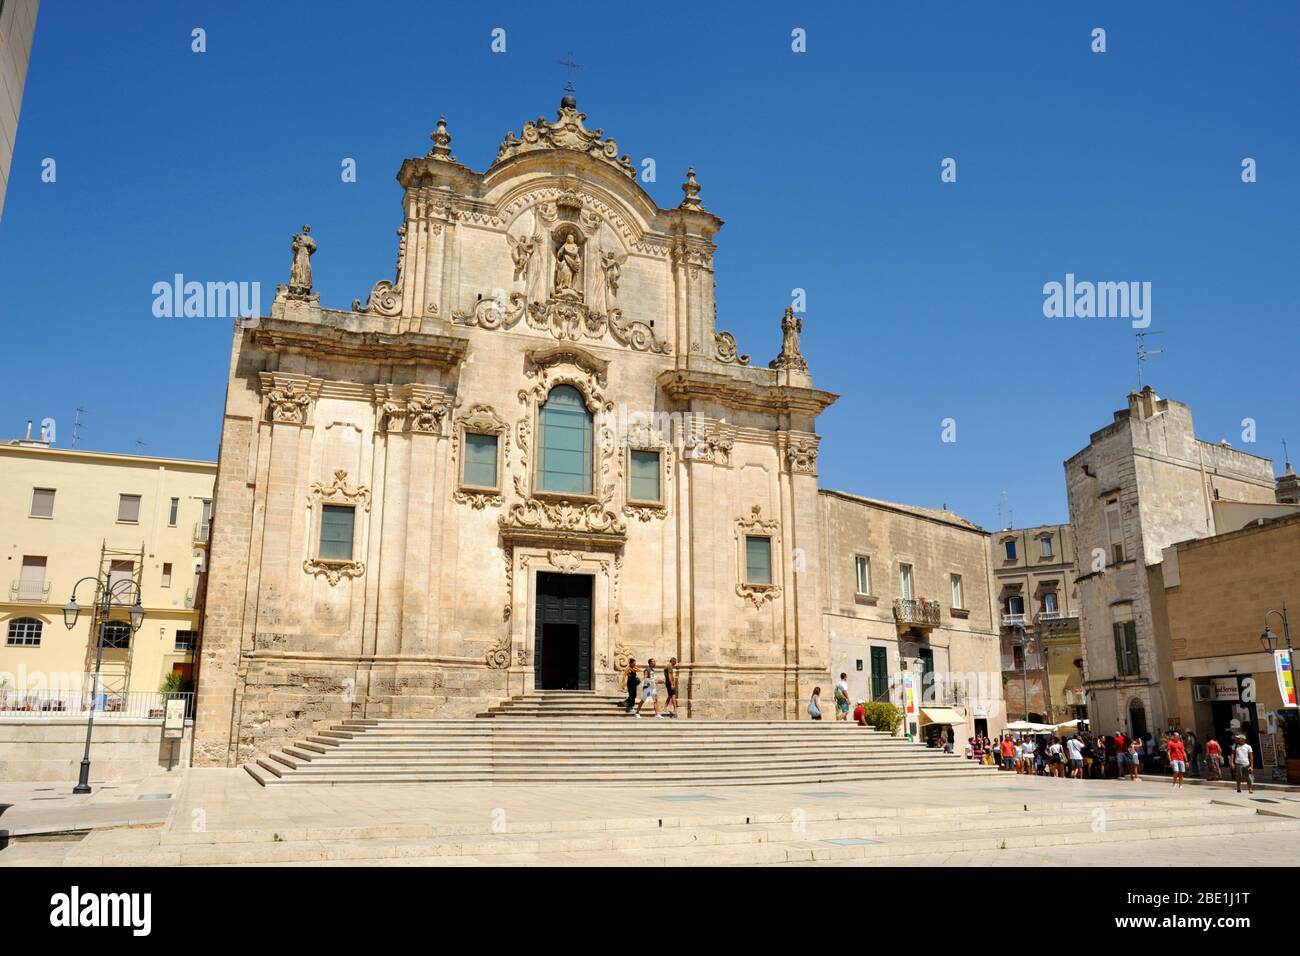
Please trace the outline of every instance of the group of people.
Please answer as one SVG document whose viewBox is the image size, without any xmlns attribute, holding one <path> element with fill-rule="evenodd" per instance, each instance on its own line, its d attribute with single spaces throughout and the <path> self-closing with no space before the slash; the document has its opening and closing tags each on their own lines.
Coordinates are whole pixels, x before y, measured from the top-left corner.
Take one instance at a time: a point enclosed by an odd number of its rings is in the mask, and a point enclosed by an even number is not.
<svg viewBox="0 0 1300 956">
<path fill-rule="evenodd" d="M 625 703 L 626 714 L 641 720 L 641 710 L 647 702 L 651 703 L 656 718 L 676 717 L 678 700 L 677 660 L 674 656 L 660 674 L 656 669 L 655 658 L 649 658 L 643 670 L 638 669 L 635 658 L 630 658 L 622 674 L 621 687 L 626 690 L 627 696 Z M 662 676 L 663 683 L 664 710 L 661 711 L 659 681 Z"/>
<path fill-rule="evenodd" d="M 836 721 L 847 721 L 850 716 L 850 697 L 846 673 L 841 673 L 834 689 L 834 715 Z M 807 707 L 808 716 L 813 720 L 821 720 L 823 716 L 821 698 L 822 690 L 820 686 L 814 688 Z M 868 726 L 865 699 L 859 699 L 852 711 L 852 719 L 858 726 Z"/>
<path fill-rule="evenodd" d="M 1185 735 L 1176 731 L 1157 739 L 1150 733 L 1141 738 L 1126 736 L 1122 731 L 1106 735 L 1080 732 L 1067 736 L 1049 735 L 1005 735 L 993 742 L 987 736 L 968 738 L 968 749 L 971 759 L 1021 774 L 1080 779 L 1140 779 L 1140 773 L 1171 773 L 1173 786 L 1182 788 L 1187 772 L 1197 775 L 1203 770 L 1206 780 L 1221 780 L 1225 763 L 1225 746 L 1212 737 L 1203 746 L 1190 729 Z M 1244 733 L 1230 736 L 1226 749 L 1239 793 L 1245 784 L 1249 793 L 1254 793 L 1253 750 Z"/>
</svg>

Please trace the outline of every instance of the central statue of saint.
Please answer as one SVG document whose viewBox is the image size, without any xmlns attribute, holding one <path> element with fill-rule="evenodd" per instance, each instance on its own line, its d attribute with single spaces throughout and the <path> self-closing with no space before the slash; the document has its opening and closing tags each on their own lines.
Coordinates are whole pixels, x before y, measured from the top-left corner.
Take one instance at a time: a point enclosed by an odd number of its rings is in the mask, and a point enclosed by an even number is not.
<svg viewBox="0 0 1300 956">
<path fill-rule="evenodd" d="M 554 278 L 554 292 L 558 295 L 564 293 L 579 293 L 578 283 L 581 269 L 581 255 L 575 233 L 571 231 L 566 234 L 564 242 L 557 251 Z"/>
</svg>

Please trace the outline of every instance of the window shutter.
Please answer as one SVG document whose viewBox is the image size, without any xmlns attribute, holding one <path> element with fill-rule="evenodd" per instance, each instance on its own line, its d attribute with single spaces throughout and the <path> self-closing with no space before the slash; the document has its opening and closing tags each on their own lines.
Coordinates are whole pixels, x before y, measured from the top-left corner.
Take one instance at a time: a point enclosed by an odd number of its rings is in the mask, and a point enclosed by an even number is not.
<svg viewBox="0 0 1300 956">
<path fill-rule="evenodd" d="M 1113 632 L 1115 647 L 1115 655 L 1117 671 L 1117 676 L 1127 676 L 1126 661 L 1126 656 L 1124 644 L 1123 631 L 1124 625 L 1116 622 L 1113 626 Z"/>
</svg>

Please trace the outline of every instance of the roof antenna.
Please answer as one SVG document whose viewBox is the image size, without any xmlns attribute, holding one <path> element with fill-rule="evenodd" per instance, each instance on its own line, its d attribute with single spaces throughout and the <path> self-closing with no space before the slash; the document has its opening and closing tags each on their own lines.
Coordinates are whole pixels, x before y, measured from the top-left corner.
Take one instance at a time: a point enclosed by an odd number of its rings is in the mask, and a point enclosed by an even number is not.
<svg viewBox="0 0 1300 956">
<path fill-rule="evenodd" d="M 1158 349 L 1148 349 L 1144 344 L 1144 337 L 1152 335 L 1165 334 L 1161 331 L 1155 332 L 1136 332 L 1137 345 L 1136 349 L 1137 365 L 1137 380 L 1138 392 L 1143 388 L 1142 378 L 1142 364 L 1150 355 L 1160 354 L 1164 350 Z"/>
<path fill-rule="evenodd" d="M 80 435 L 81 421 L 81 417 L 85 410 L 83 407 L 78 406 L 75 410 L 76 413 L 74 419 L 73 432 L 71 442 L 71 448 L 76 448 Z"/>
</svg>

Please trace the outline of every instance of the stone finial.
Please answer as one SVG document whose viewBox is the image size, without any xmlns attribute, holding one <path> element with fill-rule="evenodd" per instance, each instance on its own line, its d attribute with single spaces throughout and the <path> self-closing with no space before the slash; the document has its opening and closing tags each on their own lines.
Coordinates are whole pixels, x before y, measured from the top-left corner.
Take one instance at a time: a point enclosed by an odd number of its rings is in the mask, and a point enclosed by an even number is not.
<svg viewBox="0 0 1300 956">
<path fill-rule="evenodd" d="M 802 320 L 795 315 L 793 307 L 788 305 L 783 315 L 781 324 L 783 335 L 783 346 L 780 354 L 769 363 L 769 368 L 780 370 L 808 371 L 808 364 L 801 354 L 799 336 L 802 330 Z"/>
<path fill-rule="evenodd" d="M 700 188 L 694 168 L 690 167 L 688 171 L 686 180 L 681 187 L 685 196 L 680 204 L 680 208 L 699 210 L 703 208 L 699 197 Z"/>
<path fill-rule="evenodd" d="M 433 159 L 448 162 L 456 162 L 456 158 L 451 154 L 450 145 L 452 138 L 447 129 L 445 116 L 439 116 L 435 131 L 429 135 L 434 144 L 426 157 Z"/>
</svg>

